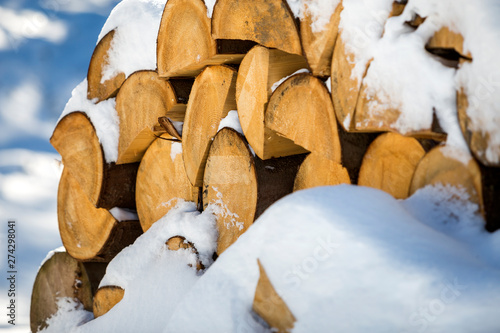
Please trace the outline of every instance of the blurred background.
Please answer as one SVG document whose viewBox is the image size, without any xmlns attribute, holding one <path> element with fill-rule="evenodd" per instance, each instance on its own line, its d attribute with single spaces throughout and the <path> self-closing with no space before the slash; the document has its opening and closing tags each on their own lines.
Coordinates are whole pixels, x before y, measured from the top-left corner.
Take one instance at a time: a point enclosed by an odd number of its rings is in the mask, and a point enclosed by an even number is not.
<svg viewBox="0 0 500 333">
<path fill-rule="evenodd" d="M 88 65 L 100 31 L 108 15 L 119 0 L 0 0 L 0 222 L 2 226 L 0 230 L 0 306 L 1 310 L 0 331 L 11 332 L 29 332 L 29 311 L 32 285 L 40 264 L 49 251 L 62 245 L 58 232 L 56 208 L 57 190 L 61 169 L 59 156 L 49 143 L 49 139 L 60 115 L 74 87 L 86 77 Z M 7 224 L 9 220 L 16 220 L 16 326 L 9 325 L 6 308 L 9 303 L 7 280 Z"/>
</svg>

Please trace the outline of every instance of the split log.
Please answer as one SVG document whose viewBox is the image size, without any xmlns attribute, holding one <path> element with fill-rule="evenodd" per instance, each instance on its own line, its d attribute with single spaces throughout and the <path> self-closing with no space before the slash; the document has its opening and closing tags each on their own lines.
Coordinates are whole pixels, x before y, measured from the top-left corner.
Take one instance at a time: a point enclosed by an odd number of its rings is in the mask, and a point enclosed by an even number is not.
<svg viewBox="0 0 500 333">
<path fill-rule="evenodd" d="M 79 260 L 108 262 L 119 252 L 125 247 L 131 244 L 142 232 L 138 221 L 126 221 L 118 222 L 107 209 L 96 208 L 89 200 L 76 179 L 64 168 L 59 185 L 58 196 L 58 218 L 60 235 L 63 243 L 68 253 L 73 257 Z"/>
<path fill-rule="evenodd" d="M 409 190 L 412 178 L 418 163 L 425 154 L 424 150 L 420 144 L 416 139 L 407 137 L 394 133 L 384 133 L 374 140 L 367 150 L 362 163 L 359 175 L 358 185 L 380 189 L 390 194 L 397 199 L 404 199 L 408 197 Z"/>
<path fill-rule="evenodd" d="M 97 102 L 99 102 L 115 96 L 125 80 L 125 75 L 122 71 L 113 77 L 103 82 L 102 83 L 103 71 L 109 64 L 108 59 L 108 52 L 111 46 L 113 39 L 116 30 L 112 30 L 103 37 L 96 46 L 92 55 L 87 74 L 88 90 L 87 98 L 90 100 L 97 98 Z"/>
<path fill-rule="evenodd" d="M 238 40 L 249 40 L 270 48 L 275 48 L 288 53 L 302 55 L 302 50 L 300 38 L 294 16 L 285 0 L 264 0 L 260 1 L 246 0 L 218 0 L 214 7 L 212 19 L 212 35 L 215 39 Z"/>
<path fill-rule="evenodd" d="M 300 164 L 304 160 L 304 155 L 293 156 L 285 158 L 271 159 L 264 161 L 253 155 L 244 137 L 230 128 L 223 128 L 216 136 L 211 146 L 206 165 L 203 184 L 203 202 L 205 210 L 210 204 L 217 219 L 217 226 L 219 233 L 217 252 L 219 255 L 237 239 L 270 205 L 287 194 L 292 192 L 295 177 Z"/>
<path fill-rule="evenodd" d="M 323 77 L 331 76 L 331 67 L 333 51 L 337 38 L 340 20 L 340 15 L 343 8 L 342 2 L 339 2 L 335 11 L 331 16 L 328 24 L 320 31 L 314 31 L 312 26 L 314 21 L 310 13 L 307 9 L 308 4 L 313 0 L 304 1 L 305 11 L 303 19 L 300 22 L 300 32 L 303 49 L 309 65 L 312 70 L 313 75 Z"/>
<path fill-rule="evenodd" d="M 272 329 L 273 332 L 278 332 L 282 333 L 289 332 L 293 329 L 296 319 L 290 310 L 287 305 L 274 288 L 261 263 L 260 260 L 257 260 L 259 268 L 259 279 L 256 288 L 253 303 L 253 309 L 261 318 L 265 320 Z"/>
<path fill-rule="evenodd" d="M 168 213 L 171 209 L 175 207 L 179 200 L 198 202 L 200 189 L 201 188 L 192 186 L 186 174 L 182 157 L 182 148 L 181 143 L 167 140 L 168 136 L 162 135 L 153 142 L 146 152 L 140 164 L 137 177 L 136 194 L 137 211 L 142 229 L 144 232 L 148 230 L 152 224 Z"/>
<path fill-rule="evenodd" d="M 332 161 L 312 152 L 304 161 L 299 168 L 294 184 L 294 191 L 321 186 L 332 186 L 342 184 L 351 184 L 351 183 L 348 171 L 339 163 Z"/>
<path fill-rule="evenodd" d="M 390 15 L 389 15 L 390 17 L 399 16 L 402 14 L 405 8 L 408 1 L 409 0 L 395 0 L 392 5 L 392 9 Z"/>
<path fill-rule="evenodd" d="M 52 144 L 62 157 L 62 161 L 65 167 L 77 181 L 90 202 L 96 207 L 110 209 L 114 207 L 118 207 L 135 209 L 135 183 L 138 163 L 119 165 L 105 162 L 104 154 L 94 128 L 87 116 L 81 112 L 72 112 L 59 121 L 50 140 Z"/>
<path fill-rule="evenodd" d="M 92 295 L 104 273 L 104 266 L 87 266 L 73 258 L 65 252 L 56 252 L 40 268 L 35 279 L 31 298 L 30 321 L 31 332 L 37 332 L 47 327 L 46 321 L 58 311 L 57 300 L 67 297 L 82 305 L 85 310 L 92 311 Z"/>
<path fill-rule="evenodd" d="M 159 78 L 156 72 L 152 71 L 138 71 L 129 76 L 118 93 L 116 100 L 116 109 L 120 123 L 120 132 L 118 148 L 118 155 L 117 164 L 131 163 L 140 161 L 146 150 L 156 137 L 157 133 L 153 131 L 154 125 L 158 123 L 158 117 L 170 116 L 172 120 L 183 120 L 182 115 L 179 119 L 168 113 L 177 104 L 177 99 L 174 90 L 169 82 Z"/>
<path fill-rule="evenodd" d="M 239 64 L 245 53 L 256 43 L 248 41 L 219 41 L 214 39 L 211 34 L 211 22 L 207 15 L 207 9 L 205 3 L 201 0 L 169 0 L 165 7 L 159 29 L 157 43 L 157 64 L 159 76 L 164 78 L 177 77 L 195 77 L 207 66 L 225 64 Z"/>
<path fill-rule="evenodd" d="M 341 163 L 341 151 L 336 120 L 330 95 L 323 82 L 309 74 L 302 73 L 294 75 L 282 83 L 273 93 L 268 104 L 265 116 L 265 126 L 287 140 L 279 142 L 270 141 L 264 142 L 264 159 L 271 157 L 278 157 L 307 152 L 318 154 L 337 163 Z M 287 145 L 284 143 L 292 143 Z"/>
<path fill-rule="evenodd" d="M 95 319 L 105 314 L 110 310 L 123 299 L 125 291 L 121 287 L 115 286 L 104 286 L 98 289 L 94 297 L 93 304 L 93 312 Z"/>
<path fill-rule="evenodd" d="M 306 68 L 307 64 L 305 60 L 302 56 L 291 54 L 275 49 L 270 49 L 259 45 L 252 48 L 247 54 L 239 67 L 236 85 L 236 100 L 239 118 L 242 129 L 249 143 L 253 148 L 258 156 L 264 159 L 272 157 L 267 155 L 264 151 L 265 140 L 274 141 L 282 139 L 275 133 L 264 126 L 265 111 L 267 107 L 269 100 L 273 92 L 272 87 L 276 82 L 302 68 Z"/>
<path fill-rule="evenodd" d="M 235 92 L 237 72 L 233 69 L 227 66 L 212 66 L 208 67 L 196 78 L 187 107 L 182 136 L 183 148 L 183 158 L 187 176 L 193 186 L 202 186 L 204 172 L 206 161 L 211 143 L 217 132 L 220 121 L 227 116 L 228 112 L 236 109 Z"/>
<path fill-rule="evenodd" d="M 439 56 L 448 57 L 453 57 L 456 61 L 459 58 L 463 58 L 467 60 L 472 60 L 472 56 L 469 52 L 465 52 L 463 47 L 464 41 L 464 37 L 460 32 L 454 31 L 448 27 L 442 27 L 436 31 L 426 45 L 426 49 L 432 53 Z"/>
</svg>

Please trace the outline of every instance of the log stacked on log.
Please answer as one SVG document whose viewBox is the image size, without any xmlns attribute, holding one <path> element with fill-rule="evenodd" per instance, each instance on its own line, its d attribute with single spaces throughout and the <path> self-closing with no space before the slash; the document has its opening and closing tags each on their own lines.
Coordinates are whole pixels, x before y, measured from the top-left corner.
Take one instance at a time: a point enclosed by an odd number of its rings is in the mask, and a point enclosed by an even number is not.
<svg viewBox="0 0 500 333">
<path fill-rule="evenodd" d="M 275 201 L 294 191 L 323 185 L 356 184 L 382 189 L 400 200 L 426 186 L 440 183 L 464 188 L 485 218 L 487 230 L 493 231 L 500 228 L 499 181 L 499 163 L 489 158 L 487 152 L 495 149 L 488 134 L 473 127 L 467 115 L 468 102 L 466 90 L 458 90 L 458 111 L 463 134 L 475 157 L 465 164 L 447 155 L 443 146 L 430 149 L 446 139 L 437 121 L 430 128 L 403 136 L 392 128 L 400 110 L 386 108 L 376 118 L 370 118 L 368 98 L 363 80 L 370 66 L 369 60 L 360 79 L 353 76 L 355 60 L 339 27 L 343 5 L 339 4 L 322 31 L 312 31 L 313 17 L 306 11 L 299 28 L 285 0 L 217 0 L 211 19 L 206 13 L 211 12 L 202 0 L 169 0 L 164 9 L 157 40 L 157 71 L 139 71 L 126 78 L 122 73 L 103 83 L 101 74 L 115 31 L 108 33 L 96 47 L 89 68 L 87 98 L 99 101 L 116 96 L 116 116 L 120 120 L 116 162 L 107 161 L 94 126 L 85 113 L 75 110 L 60 120 L 51 139 L 65 166 L 59 189 L 58 210 L 60 232 L 73 268 L 58 269 L 69 279 L 83 261 L 110 261 L 116 253 L 163 216 L 181 200 L 196 202 L 200 210 L 208 209 L 216 216 L 219 235 L 217 253 L 221 254 Z M 261 275 L 255 297 L 254 308 L 272 327 L 285 331 L 293 327 L 294 318 L 285 304 L 269 314 L 266 298 L 273 297 L 273 288 L 259 262 Z M 443 26 L 427 43 L 426 49 L 436 55 L 444 55 L 456 62 L 473 61 L 470 54 L 464 53 L 462 36 Z M 124 292 L 119 286 L 105 286 L 95 294 L 93 303 L 95 317 L 103 315 L 123 298 Z M 109 211 L 115 207 L 137 209 L 139 221 L 118 222 Z M 241 129 L 221 128 L 221 124 L 232 110 L 237 110 Z M 32 306 L 45 306 L 41 299 L 46 298 L 54 313 L 55 301 L 36 287 Z M 395 1 L 388 17 L 401 15 L 407 1 Z M 172 250 L 188 246 L 185 241 L 175 238 L 166 243 Z M 32 324 L 39 328 L 50 313 L 32 316 Z M 425 19 L 416 15 L 407 26 L 417 28 Z M 331 93 L 324 81 L 331 78 Z M 83 304 L 89 309 L 88 292 Z M 42 269 L 39 278 L 49 273 Z"/>
</svg>

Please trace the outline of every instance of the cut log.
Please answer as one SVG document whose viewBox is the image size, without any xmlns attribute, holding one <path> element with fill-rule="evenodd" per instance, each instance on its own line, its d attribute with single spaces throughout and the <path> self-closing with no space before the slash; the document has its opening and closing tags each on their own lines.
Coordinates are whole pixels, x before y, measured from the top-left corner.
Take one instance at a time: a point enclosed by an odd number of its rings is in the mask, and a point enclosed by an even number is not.
<svg viewBox="0 0 500 333">
<path fill-rule="evenodd" d="M 264 148 L 266 139 L 271 141 L 281 140 L 275 133 L 264 126 L 265 111 L 272 93 L 272 86 L 281 79 L 292 74 L 299 69 L 308 67 L 306 61 L 302 56 L 291 54 L 275 49 L 271 49 L 261 46 L 255 46 L 248 53 L 243 60 L 239 68 L 236 85 L 236 100 L 239 118 L 242 129 L 249 143 L 253 148 L 259 157 L 265 159 L 271 157 L 265 155 Z"/>
<path fill-rule="evenodd" d="M 223 128 L 217 135 L 211 145 L 204 176 L 203 187 L 203 202 L 205 210 L 210 204 L 217 219 L 217 226 L 219 233 L 217 251 L 219 255 L 237 239 L 254 221 L 261 214 L 273 203 L 282 197 L 292 192 L 295 177 L 299 167 L 305 156 L 301 155 L 263 161 L 252 154 L 244 137 L 230 128 Z"/>
<path fill-rule="evenodd" d="M 152 224 L 168 213 L 181 200 L 197 202 L 199 196 L 200 188 L 192 186 L 186 174 L 182 157 L 182 148 L 181 143 L 164 140 L 168 135 L 162 135 L 153 142 L 142 159 L 137 175 L 136 194 L 137 211 L 141 226 L 144 232 L 148 230 Z"/>
<path fill-rule="evenodd" d="M 410 186 L 409 195 L 411 195 L 419 189 L 423 188 L 428 185 L 442 184 L 465 189 L 469 196 L 470 201 L 478 205 L 480 211 L 484 216 L 484 208 L 482 194 L 481 172 L 479 167 L 475 160 L 471 159 L 467 165 L 447 155 L 444 151 L 445 146 L 438 146 L 427 153 L 419 162 L 416 169 Z"/>
<path fill-rule="evenodd" d="M 117 164 L 131 163 L 140 161 L 143 155 L 149 146 L 155 139 L 155 134 L 153 131 L 154 125 L 158 123 L 158 117 L 167 116 L 170 109 L 177 104 L 177 99 L 174 91 L 169 82 L 159 78 L 156 72 L 152 71 L 140 71 L 133 74 L 125 81 L 116 98 L 116 109 L 120 123 L 120 132 L 118 148 L 118 155 Z"/>
<path fill-rule="evenodd" d="M 288 140 L 292 145 L 285 145 L 286 142 L 267 141 L 263 150 L 269 152 L 264 154 L 264 158 L 285 156 L 309 151 L 320 155 L 336 163 L 341 163 L 341 151 L 336 120 L 330 95 L 323 82 L 309 74 L 303 73 L 294 75 L 286 80 L 275 90 L 270 99 L 265 116 L 265 126 Z"/>
<path fill-rule="evenodd" d="M 91 100 L 96 98 L 98 102 L 105 100 L 112 97 L 115 97 L 118 91 L 125 80 L 125 73 L 118 73 L 113 77 L 101 83 L 105 67 L 109 65 L 108 60 L 108 52 L 112 43 L 115 32 L 115 30 L 112 30 L 103 37 L 96 46 L 92 55 L 87 74 L 88 90 L 87 98 Z"/>
<path fill-rule="evenodd" d="M 332 186 L 342 184 L 351 184 L 350 178 L 347 170 L 339 163 L 332 161 L 312 152 L 304 161 L 301 165 L 297 174 L 294 184 L 294 191 L 321 186 Z"/>
<path fill-rule="evenodd" d="M 176 251 L 180 249 L 187 249 L 191 251 L 192 251 L 192 253 L 196 254 L 197 260 L 197 270 L 199 271 L 204 269 L 204 266 L 199 259 L 199 255 L 197 250 L 193 244 L 185 239 L 185 237 L 179 236 L 176 236 L 169 238 L 166 243 L 168 249 L 172 251 Z M 191 266 L 191 264 L 188 265 Z"/>
<path fill-rule="evenodd" d="M 56 314 L 58 307 L 57 303 L 59 299 L 68 298 L 82 305 L 85 310 L 92 311 L 92 299 L 93 291 L 97 286 L 104 273 L 102 266 L 85 267 L 84 264 L 73 258 L 65 252 L 57 252 L 40 267 L 35 280 L 31 297 L 30 322 L 31 332 L 37 332 L 47 327 L 47 319 Z M 92 279 L 90 275 L 97 279 Z M 89 271 L 95 269 L 97 271 Z"/>
<path fill-rule="evenodd" d="M 237 71 L 227 66 L 209 66 L 196 79 L 189 100 L 184 123 L 182 136 L 183 148 L 183 158 L 187 176 L 193 186 L 202 186 L 204 171 L 207 157 L 211 143 L 217 132 L 220 121 L 227 116 L 228 112 L 236 109 L 235 92 Z"/>
<path fill-rule="evenodd" d="M 274 288 L 261 263 L 260 260 L 257 260 L 259 268 L 259 278 L 255 292 L 253 304 L 253 309 L 261 318 L 265 320 L 272 329 L 273 332 L 278 332 L 282 333 L 289 332 L 293 329 L 296 319 L 290 310 L 287 305 Z"/>
<path fill-rule="evenodd" d="M 207 9 L 203 0 L 169 0 L 166 5 L 163 14 L 158 34 L 157 45 L 157 64 L 159 76 L 164 78 L 177 77 L 195 77 L 207 66 L 225 64 L 239 64 L 245 54 L 255 43 L 247 41 L 216 41 L 211 34 L 211 22 L 207 15 Z"/>
<path fill-rule="evenodd" d="M 464 38 L 460 32 L 454 31 L 447 27 L 441 27 L 431 38 L 426 45 L 426 49 L 435 54 L 442 56 L 450 56 L 450 53 L 454 53 L 457 54 L 453 57 L 459 57 L 464 58 L 468 60 L 472 60 L 472 55 L 468 52 L 464 52 L 463 43 L 464 45 Z"/>
<path fill-rule="evenodd" d="M 85 114 L 81 112 L 72 112 L 59 121 L 50 140 L 52 144 L 62 157 L 62 161 L 65 167 L 79 183 L 82 190 L 93 205 L 100 208 L 110 209 L 114 207 L 118 207 L 135 209 L 135 185 L 138 163 L 119 165 L 105 162 L 104 155 L 93 125 Z"/>
<path fill-rule="evenodd" d="M 125 291 L 121 287 L 115 286 L 104 286 L 98 289 L 94 297 L 93 304 L 93 312 L 95 319 L 105 314 L 110 310 L 123 299 Z"/>
<path fill-rule="evenodd" d="M 424 150 L 420 144 L 416 139 L 407 137 L 394 133 L 386 133 L 379 136 L 369 147 L 363 159 L 359 175 L 358 185 L 380 189 L 390 194 L 397 199 L 404 199 L 408 197 L 409 189 L 414 172 L 418 163 L 425 154 Z"/>
<path fill-rule="evenodd" d="M 260 1 L 246 0 L 218 0 L 214 7 L 212 19 L 212 35 L 215 39 L 238 40 L 249 40 L 270 48 L 275 48 L 289 53 L 302 55 L 302 50 L 300 38 L 294 16 L 285 0 L 264 0 Z"/>
<path fill-rule="evenodd" d="M 303 49 L 309 65 L 314 76 L 326 77 L 331 75 L 331 67 L 333 51 L 337 38 L 340 20 L 340 14 L 343 8 L 342 2 L 339 2 L 335 11 L 331 16 L 328 24 L 320 31 L 314 31 L 312 26 L 314 21 L 310 13 L 307 9 L 308 3 L 312 3 L 312 0 L 304 1 L 305 7 L 304 17 L 300 20 L 300 32 Z"/>
<path fill-rule="evenodd" d="M 132 243 L 142 232 L 138 221 L 126 221 L 118 222 L 111 214 L 108 210 L 94 207 L 74 177 L 64 168 L 59 185 L 58 196 L 58 213 L 59 229 L 62 241 L 68 253 L 73 257 L 79 260 L 108 262 L 122 249 Z"/>
<path fill-rule="evenodd" d="M 470 106 L 469 103 L 468 97 L 463 88 L 457 91 L 457 108 L 460 126 L 464 137 L 469 146 L 470 150 L 479 161 L 486 166 L 496 167 L 500 167 L 500 144 L 495 144 L 495 143 L 490 136 L 490 132 L 479 129 L 474 129 L 472 126 L 472 122 L 470 118 L 467 114 L 467 111 L 469 107 L 473 107 L 473 112 L 476 110 L 477 106 Z"/>
</svg>

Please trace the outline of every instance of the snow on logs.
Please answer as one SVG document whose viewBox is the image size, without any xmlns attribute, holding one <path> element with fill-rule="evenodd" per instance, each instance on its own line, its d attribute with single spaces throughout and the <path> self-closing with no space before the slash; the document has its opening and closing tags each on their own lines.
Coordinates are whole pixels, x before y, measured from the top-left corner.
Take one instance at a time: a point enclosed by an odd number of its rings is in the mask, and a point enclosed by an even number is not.
<svg viewBox="0 0 500 333">
<path fill-rule="evenodd" d="M 131 244 L 142 232 L 138 221 L 117 221 L 107 209 L 97 208 L 89 201 L 85 193 L 78 182 L 65 167 L 61 177 L 58 192 L 58 203 L 57 212 L 59 224 L 59 230 L 62 242 L 67 252 L 75 259 L 87 261 L 100 261 L 105 262 L 109 261 L 119 252 L 125 247 Z"/>
<path fill-rule="evenodd" d="M 106 264 L 90 263 L 85 264 L 76 260 L 65 252 L 54 252 L 41 266 L 36 276 L 31 297 L 30 322 L 31 332 L 37 332 L 47 327 L 47 319 L 55 315 L 59 307 L 65 306 L 59 302 L 67 303 L 71 307 L 81 307 L 88 311 L 92 311 L 93 294 L 97 288 L 99 282 L 104 274 Z"/>
<path fill-rule="evenodd" d="M 97 207 L 109 209 L 114 207 L 135 208 L 135 185 L 138 163 L 119 165 L 112 163 L 106 163 L 103 151 L 93 125 L 85 114 L 81 112 L 72 112 L 61 119 L 57 125 L 51 138 L 50 142 L 62 157 L 62 161 L 66 169 L 78 183 L 82 191 L 86 196 L 91 204 Z"/>
<path fill-rule="evenodd" d="M 146 231 L 150 228 L 152 224 L 161 218 L 181 200 L 198 202 L 200 187 L 196 187 L 192 186 L 187 176 L 184 165 L 182 155 L 183 150 L 180 142 L 175 142 L 168 140 L 168 136 L 164 134 L 153 142 L 146 152 L 140 164 L 137 176 L 136 193 L 136 198 L 137 212 L 142 229 Z"/>
<path fill-rule="evenodd" d="M 217 251 L 219 255 L 233 243 L 254 221 L 261 214 L 274 202 L 293 191 L 294 181 L 299 166 L 305 155 L 299 155 L 282 158 L 263 160 L 253 155 L 244 137 L 233 129 L 223 128 L 216 136 L 210 148 L 204 175 L 203 186 L 203 204 L 205 209 L 210 204 L 215 206 L 214 210 L 217 220 L 217 226 L 219 233 Z"/>
<path fill-rule="evenodd" d="M 201 187 L 202 185 L 205 166 L 210 146 L 214 138 L 217 133 L 220 121 L 227 116 L 228 112 L 236 109 L 235 94 L 237 71 L 227 66 L 221 65 L 219 66 L 210 66 L 203 70 L 197 77 L 193 85 L 188 103 L 184 121 L 182 137 L 183 153 L 183 158 L 187 176 L 193 186 Z"/>
</svg>

